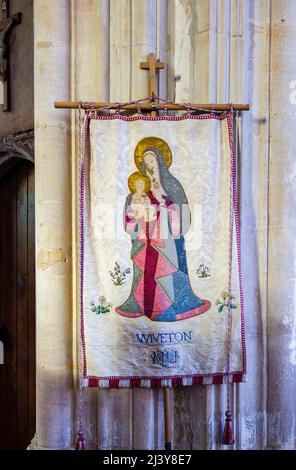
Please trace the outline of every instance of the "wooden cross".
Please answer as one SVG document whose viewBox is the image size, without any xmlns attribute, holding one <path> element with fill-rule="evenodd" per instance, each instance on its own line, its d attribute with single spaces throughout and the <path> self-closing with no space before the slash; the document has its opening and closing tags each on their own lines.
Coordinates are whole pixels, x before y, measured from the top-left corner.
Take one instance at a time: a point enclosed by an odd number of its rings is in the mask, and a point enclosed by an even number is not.
<svg viewBox="0 0 296 470">
<path fill-rule="evenodd" d="M 156 94 L 157 83 L 156 82 L 156 72 L 160 69 L 164 69 L 165 65 L 164 63 L 158 60 L 157 61 L 154 53 L 149 53 L 147 62 L 141 62 L 140 64 L 140 68 L 146 70 L 148 70 L 149 90 L 149 96 L 152 97 Z"/>
<path fill-rule="evenodd" d="M 0 23 L 0 81 L 3 87 L 3 100 L 2 111 L 9 111 L 9 89 L 8 85 L 9 81 L 9 69 L 8 42 L 9 34 L 14 27 L 21 22 L 21 13 L 18 13 L 10 17 L 8 15 L 8 9 L 7 0 L 1 0 Z"/>
</svg>

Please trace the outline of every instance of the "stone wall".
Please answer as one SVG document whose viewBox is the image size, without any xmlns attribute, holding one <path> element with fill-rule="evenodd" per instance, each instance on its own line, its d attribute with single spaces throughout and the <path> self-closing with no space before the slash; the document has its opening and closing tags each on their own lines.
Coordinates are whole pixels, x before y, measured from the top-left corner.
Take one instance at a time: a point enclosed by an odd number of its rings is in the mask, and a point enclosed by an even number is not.
<svg viewBox="0 0 296 470">
<path fill-rule="evenodd" d="M 295 233 L 295 106 L 289 101 L 291 81 L 296 79 L 296 21 L 294 0 L 109 0 L 34 0 L 35 44 L 36 215 L 37 239 L 37 433 L 34 446 L 49 448 L 72 448 L 75 439 L 77 408 L 73 388 L 77 373 L 77 248 L 76 201 L 73 189 L 77 176 L 75 157 L 77 153 L 77 115 L 66 110 L 53 110 L 54 100 L 129 100 L 147 96 L 147 74 L 138 67 L 151 51 L 169 65 L 161 74 L 160 95 L 181 102 L 250 102 L 251 110 L 237 118 L 236 138 L 238 158 L 242 240 L 242 258 L 246 311 L 248 370 L 247 383 L 233 386 L 232 400 L 235 413 L 236 449 L 294 448 L 295 444 L 295 323 L 295 245 L 292 240 Z M 87 390 L 86 395 L 85 428 L 88 447 L 120 449 L 163 448 L 164 436 L 162 390 Z M 221 434 L 226 398 L 225 386 L 204 386 L 174 390 L 172 404 L 174 448 L 179 449 L 221 449 Z"/>
</svg>

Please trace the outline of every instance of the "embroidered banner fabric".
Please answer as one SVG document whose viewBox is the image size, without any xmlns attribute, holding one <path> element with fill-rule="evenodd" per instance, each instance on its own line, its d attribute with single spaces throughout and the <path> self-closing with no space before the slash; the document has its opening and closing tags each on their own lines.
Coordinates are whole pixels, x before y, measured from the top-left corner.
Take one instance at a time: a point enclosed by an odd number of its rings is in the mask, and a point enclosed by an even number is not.
<svg viewBox="0 0 296 470">
<path fill-rule="evenodd" d="M 222 383 L 226 381 L 243 381 L 245 372 L 245 352 L 235 172 L 235 164 L 232 148 L 232 119 L 228 113 L 221 116 L 211 115 L 154 118 L 142 116 L 129 118 L 118 115 L 86 117 L 85 140 L 89 129 L 90 149 L 84 152 L 81 183 L 81 326 L 83 354 L 84 385 L 98 387 L 143 387 Z"/>
</svg>

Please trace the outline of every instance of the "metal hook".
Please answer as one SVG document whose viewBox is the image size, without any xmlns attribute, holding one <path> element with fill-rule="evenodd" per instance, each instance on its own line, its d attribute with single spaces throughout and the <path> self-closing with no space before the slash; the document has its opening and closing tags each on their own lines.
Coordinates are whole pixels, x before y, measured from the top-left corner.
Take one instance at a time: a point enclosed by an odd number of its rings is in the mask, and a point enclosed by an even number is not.
<svg viewBox="0 0 296 470">
<path fill-rule="evenodd" d="M 118 102 L 116 102 L 115 110 L 115 114 L 118 115 L 120 115 L 120 103 Z"/>
</svg>

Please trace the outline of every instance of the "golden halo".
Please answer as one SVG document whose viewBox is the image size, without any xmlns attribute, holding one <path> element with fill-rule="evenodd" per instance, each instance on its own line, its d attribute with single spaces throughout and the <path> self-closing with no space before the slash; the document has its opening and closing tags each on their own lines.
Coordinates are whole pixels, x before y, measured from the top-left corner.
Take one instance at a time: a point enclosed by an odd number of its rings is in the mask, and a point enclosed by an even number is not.
<svg viewBox="0 0 296 470">
<path fill-rule="evenodd" d="M 144 138 L 140 141 L 138 143 L 135 150 L 134 156 L 135 164 L 140 171 L 142 166 L 143 160 L 143 156 L 148 147 L 154 147 L 160 150 L 162 154 L 166 164 L 167 168 L 169 168 L 172 162 L 172 155 L 171 150 L 168 144 L 162 139 L 158 137 L 153 137 L 148 137 Z"/>
<path fill-rule="evenodd" d="M 149 177 L 143 173 L 139 171 L 138 171 L 131 174 L 128 179 L 128 186 L 132 194 L 136 192 L 136 184 L 135 186 L 136 180 L 141 179 L 144 181 L 145 185 L 144 189 L 145 193 L 148 193 L 149 192 L 151 187 L 151 183 Z"/>
</svg>

